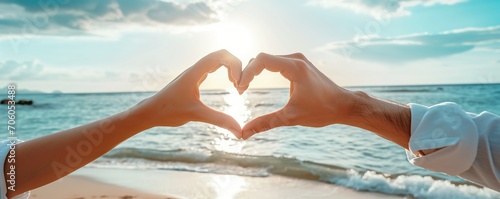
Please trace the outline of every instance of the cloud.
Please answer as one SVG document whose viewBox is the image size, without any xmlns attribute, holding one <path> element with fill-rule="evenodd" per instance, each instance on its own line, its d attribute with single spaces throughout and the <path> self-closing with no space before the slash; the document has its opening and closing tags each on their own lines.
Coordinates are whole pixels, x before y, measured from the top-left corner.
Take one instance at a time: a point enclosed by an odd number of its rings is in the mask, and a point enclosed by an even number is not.
<svg viewBox="0 0 500 199">
<path fill-rule="evenodd" d="M 320 49 L 325 50 L 344 56 L 349 59 L 357 59 L 390 63 L 406 62 L 424 59 L 443 57 L 465 52 L 477 48 L 487 46 L 486 50 L 491 49 L 491 46 L 500 46 L 500 26 L 495 27 L 479 28 L 470 28 L 448 31 L 435 34 L 427 34 L 427 33 L 385 38 L 377 37 L 357 37 L 350 41 L 344 41 L 329 43 Z"/>
<path fill-rule="evenodd" d="M 391 13 L 395 15 L 409 15 L 410 13 L 406 8 L 417 6 L 447 5 L 451 5 L 467 1 L 465 0 L 337 0 L 309 0 L 307 5 L 319 6 L 327 8 L 333 7 L 337 7 L 349 9 L 354 11 L 358 13 L 370 14 L 375 16 L 379 16 L 386 13 Z"/>
<path fill-rule="evenodd" d="M 90 81 L 94 82 L 105 81 L 122 81 L 127 78 L 121 71 L 103 70 L 103 68 L 95 69 L 82 68 L 78 70 L 58 67 L 47 66 L 38 60 L 28 61 L 22 61 L 8 60 L 6 61 L 0 61 L 0 79 L 16 82 L 39 81 L 71 82 L 83 82 Z M 147 71 L 156 75 L 159 71 Z"/>
<path fill-rule="evenodd" d="M 115 78 L 119 76 L 119 73 L 118 73 L 111 71 L 105 71 L 104 73 L 104 77 L 109 78 Z"/>
<path fill-rule="evenodd" d="M 40 62 L 36 60 L 32 61 L 20 62 L 11 60 L 7 60 L 9 61 L 0 62 L 0 78 L 14 81 L 27 80 L 39 80 L 56 79 L 64 77 L 65 75 L 61 73 L 55 73 L 46 71 L 44 66 Z"/>
<path fill-rule="evenodd" d="M 181 26 L 197 25 L 214 23 L 220 20 L 220 7 L 211 1 L 201 2 L 192 2 L 178 3 L 169 1 L 155 0 L 87 0 L 83 1 L 53 0 L 43 1 L 21 0 L 0 0 L 0 7 L 3 13 L 0 16 L 0 35 L 14 35 L 23 34 L 46 35 L 73 35 L 92 34 L 99 31 L 111 29 L 117 29 L 135 27 Z"/>
</svg>

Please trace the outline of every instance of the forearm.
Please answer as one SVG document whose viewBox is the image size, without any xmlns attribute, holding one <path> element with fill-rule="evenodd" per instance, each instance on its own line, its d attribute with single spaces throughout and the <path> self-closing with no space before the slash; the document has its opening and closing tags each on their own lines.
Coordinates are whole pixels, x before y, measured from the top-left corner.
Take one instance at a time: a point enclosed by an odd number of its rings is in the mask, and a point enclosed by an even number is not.
<svg viewBox="0 0 500 199">
<path fill-rule="evenodd" d="M 351 91 L 346 94 L 350 96 L 346 98 L 351 101 L 350 113 L 348 117 L 344 119 L 341 123 L 365 129 L 370 131 L 407 149 L 410 137 L 411 125 L 411 114 L 410 107 L 408 106 L 373 97 L 363 92 L 357 91 L 351 92 Z"/>
<path fill-rule="evenodd" d="M 136 111 L 133 109 L 82 126 L 24 142 L 16 145 L 16 157 L 15 161 L 16 173 L 16 188 L 15 192 L 9 191 L 8 196 L 14 196 L 52 182 L 80 168 L 101 156 L 125 140 L 149 127 L 142 119 L 141 113 Z M 4 172 L 8 172 L 10 165 L 7 161 L 4 166 Z"/>
</svg>

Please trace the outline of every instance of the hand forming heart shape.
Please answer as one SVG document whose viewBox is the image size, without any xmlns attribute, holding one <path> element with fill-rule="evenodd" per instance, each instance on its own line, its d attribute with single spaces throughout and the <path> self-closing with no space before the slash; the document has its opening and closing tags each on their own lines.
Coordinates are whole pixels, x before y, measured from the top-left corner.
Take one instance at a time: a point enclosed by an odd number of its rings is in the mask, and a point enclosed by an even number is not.
<svg viewBox="0 0 500 199">
<path fill-rule="evenodd" d="M 274 72 L 280 72 L 280 74 L 290 81 L 290 98 L 287 104 L 281 109 L 275 112 L 258 117 L 247 123 L 242 130 L 242 138 L 247 139 L 253 135 L 260 132 L 269 130 L 276 127 L 297 125 L 315 127 L 320 127 L 336 123 L 345 123 L 350 120 L 346 116 L 351 110 L 351 105 L 348 101 L 348 91 L 338 86 L 325 75 L 318 70 L 305 56 L 299 53 L 289 55 L 277 56 L 261 53 L 254 60 L 253 58 L 242 73 L 242 76 L 238 84 L 238 91 L 241 93 L 245 91 L 254 77 L 258 75 L 265 69 Z"/>
<path fill-rule="evenodd" d="M 200 95 L 199 86 L 206 78 L 208 74 L 217 70 L 224 65 L 228 70 L 229 80 L 236 86 L 241 76 L 242 64 L 240 60 L 225 50 L 221 50 L 209 54 L 201 59 L 191 67 L 186 70 L 155 95 L 138 104 L 137 109 L 141 117 L 148 121 L 148 126 L 180 126 L 191 121 L 197 121 L 212 124 L 230 130 L 236 137 L 241 138 L 241 128 L 237 121 L 229 115 L 213 109 L 205 105 L 200 99 Z"/>
<path fill-rule="evenodd" d="M 348 92 L 335 84 L 301 54 L 296 54 L 280 56 L 275 56 L 262 53 L 252 59 L 243 72 L 241 61 L 225 50 L 219 50 L 206 56 L 180 75 L 155 95 L 138 104 L 137 108 L 139 116 L 145 119 L 150 126 L 179 126 L 191 121 L 198 121 L 212 124 L 229 130 L 238 138 L 246 139 L 257 133 L 281 126 L 297 125 L 318 127 L 340 122 L 350 109 L 344 94 Z M 229 79 L 241 94 L 245 91 L 254 77 L 261 73 L 265 69 L 275 72 L 279 72 L 290 81 L 290 100 L 283 108 L 275 112 L 258 117 L 247 123 L 242 129 L 236 120 L 227 114 L 215 110 L 205 105 L 200 99 L 199 85 L 205 80 L 208 74 L 217 70 L 224 65 L 228 70 Z"/>
</svg>

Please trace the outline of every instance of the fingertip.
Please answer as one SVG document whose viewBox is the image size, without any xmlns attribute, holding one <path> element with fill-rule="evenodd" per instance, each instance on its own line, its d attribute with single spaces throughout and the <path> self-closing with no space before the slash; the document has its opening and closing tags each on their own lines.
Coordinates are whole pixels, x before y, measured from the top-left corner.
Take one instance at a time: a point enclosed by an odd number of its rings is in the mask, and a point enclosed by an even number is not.
<svg viewBox="0 0 500 199">
<path fill-rule="evenodd" d="M 249 139 L 249 138 L 255 134 L 256 134 L 258 133 L 254 130 L 256 129 L 249 129 L 242 132 L 242 138 L 245 140 Z"/>
<path fill-rule="evenodd" d="M 246 86 L 238 85 L 237 88 L 238 91 L 241 96 L 247 89 L 248 87 L 248 85 Z"/>
<path fill-rule="evenodd" d="M 234 120 L 232 123 L 232 125 L 226 127 L 226 129 L 232 133 L 235 137 L 239 139 L 240 138 L 242 137 L 242 130 L 241 126 L 231 117 L 230 116 L 230 120 Z"/>
<path fill-rule="evenodd" d="M 237 124 L 222 126 L 218 126 L 221 127 L 227 130 L 233 134 L 237 139 L 240 139 L 242 136 L 242 131 L 240 125 L 236 123 Z"/>
<path fill-rule="evenodd" d="M 203 104 L 202 108 L 198 111 L 196 111 L 197 116 L 198 117 L 192 121 L 198 121 L 208 123 L 222 128 L 225 129 L 230 132 L 238 138 L 242 138 L 242 128 L 238 122 L 232 117 L 224 113 L 214 110 L 211 108 Z"/>
<path fill-rule="evenodd" d="M 233 129 L 229 129 L 230 132 L 238 139 L 242 138 L 242 134 L 241 130 Z"/>
</svg>

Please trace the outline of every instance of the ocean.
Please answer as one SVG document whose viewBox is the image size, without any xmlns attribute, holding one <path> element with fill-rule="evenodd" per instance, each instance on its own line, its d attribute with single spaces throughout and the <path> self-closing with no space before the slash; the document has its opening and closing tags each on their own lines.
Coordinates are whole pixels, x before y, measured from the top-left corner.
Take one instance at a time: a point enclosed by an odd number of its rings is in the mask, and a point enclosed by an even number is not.
<svg viewBox="0 0 500 199">
<path fill-rule="evenodd" d="M 264 178 L 271 175 L 280 175 L 295 178 L 314 180 L 334 184 L 361 191 L 367 191 L 418 198 L 500 198 L 500 193 L 478 186 L 459 178 L 440 173 L 431 172 L 412 165 L 407 161 L 404 149 L 367 131 L 358 128 L 342 125 L 333 125 L 321 128 L 312 128 L 296 126 L 277 128 L 257 135 L 245 141 L 234 139 L 228 131 L 203 123 L 189 123 L 179 128 L 158 127 L 147 130 L 127 140 L 102 157 L 91 163 L 86 167 L 104 168 L 151 169 L 184 171 L 251 176 Z M 25 141 L 88 123 L 114 114 L 127 109 L 153 93 L 96 93 L 74 94 L 20 94 L 15 99 L 32 99 L 36 104 L 32 106 L 17 106 L 17 137 Z M 479 113 L 485 110 L 500 115 L 500 84 L 482 84 L 478 85 L 387 86 L 369 87 L 351 87 L 350 90 L 362 90 L 378 97 L 402 103 L 418 103 L 428 106 L 447 101 L 456 102 L 469 112 Z M 286 104 L 289 94 L 288 89 L 266 89 L 250 90 L 241 96 L 233 89 L 226 90 L 207 90 L 201 92 L 201 98 L 207 105 L 232 115 L 242 125 L 253 118 L 278 109 Z M 2 117 L 0 128 L 6 129 L 7 117 Z M 6 106 L 2 106 L 2 110 L 6 112 Z"/>
</svg>

